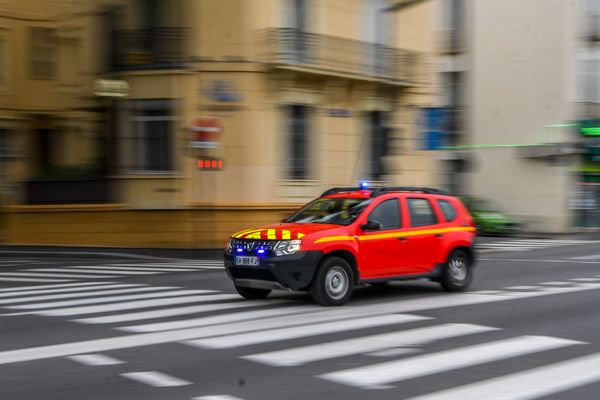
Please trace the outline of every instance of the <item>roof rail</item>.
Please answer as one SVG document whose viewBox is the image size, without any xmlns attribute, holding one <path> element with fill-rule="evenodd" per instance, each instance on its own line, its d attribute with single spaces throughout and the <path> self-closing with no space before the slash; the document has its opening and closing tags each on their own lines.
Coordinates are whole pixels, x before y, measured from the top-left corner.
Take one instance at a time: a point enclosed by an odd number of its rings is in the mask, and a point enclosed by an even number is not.
<svg viewBox="0 0 600 400">
<path fill-rule="evenodd" d="M 425 187 L 381 187 L 379 188 L 374 188 L 372 192 L 371 197 L 375 197 L 391 192 L 416 192 L 429 194 L 448 195 L 448 193 L 444 191 L 438 189 Z"/>
<path fill-rule="evenodd" d="M 366 190 L 359 187 L 339 187 L 337 188 L 333 188 L 329 189 L 322 194 L 321 197 L 327 196 L 333 194 L 344 192 L 353 192 L 361 190 Z M 368 190 L 370 189 L 365 189 Z"/>
</svg>

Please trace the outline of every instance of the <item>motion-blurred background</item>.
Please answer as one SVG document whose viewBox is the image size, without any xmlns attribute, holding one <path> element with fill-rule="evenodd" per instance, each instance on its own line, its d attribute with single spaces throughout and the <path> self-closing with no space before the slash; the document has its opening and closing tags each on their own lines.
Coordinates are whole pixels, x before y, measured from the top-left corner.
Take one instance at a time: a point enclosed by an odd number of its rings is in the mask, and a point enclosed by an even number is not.
<svg viewBox="0 0 600 400">
<path fill-rule="evenodd" d="M 435 186 L 466 197 L 481 230 L 496 233 L 526 232 L 555 233 L 600 226 L 600 0 L 38 0 L 0 0 L 0 240 L 6 244 L 39 244 L 140 247 L 221 247 L 230 232 L 278 220 L 328 187 L 356 184 L 365 178 L 375 184 Z"/>
</svg>

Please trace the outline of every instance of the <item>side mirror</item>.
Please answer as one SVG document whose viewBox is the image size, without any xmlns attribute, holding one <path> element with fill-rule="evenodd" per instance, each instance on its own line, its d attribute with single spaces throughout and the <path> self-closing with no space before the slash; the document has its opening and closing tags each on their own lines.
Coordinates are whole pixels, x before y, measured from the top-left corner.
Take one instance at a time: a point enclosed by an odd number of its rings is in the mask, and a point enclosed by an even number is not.
<svg viewBox="0 0 600 400">
<path fill-rule="evenodd" d="M 369 220 L 368 220 L 366 224 L 363 224 L 359 227 L 364 231 L 374 231 L 379 230 L 382 228 L 380 223 L 375 221 Z"/>
</svg>

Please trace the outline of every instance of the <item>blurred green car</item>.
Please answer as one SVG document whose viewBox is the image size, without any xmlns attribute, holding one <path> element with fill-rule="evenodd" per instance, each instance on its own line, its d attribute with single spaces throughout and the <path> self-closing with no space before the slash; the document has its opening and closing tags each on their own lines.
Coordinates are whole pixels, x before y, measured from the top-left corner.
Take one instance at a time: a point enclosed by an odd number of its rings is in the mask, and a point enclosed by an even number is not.
<svg viewBox="0 0 600 400">
<path fill-rule="evenodd" d="M 500 211 L 492 203 L 487 200 L 475 197 L 465 196 L 460 199 L 471 213 L 477 229 L 477 234 L 500 235 L 509 235 L 519 232 L 522 228 L 522 224 L 518 222 L 508 215 Z"/>
</svg>

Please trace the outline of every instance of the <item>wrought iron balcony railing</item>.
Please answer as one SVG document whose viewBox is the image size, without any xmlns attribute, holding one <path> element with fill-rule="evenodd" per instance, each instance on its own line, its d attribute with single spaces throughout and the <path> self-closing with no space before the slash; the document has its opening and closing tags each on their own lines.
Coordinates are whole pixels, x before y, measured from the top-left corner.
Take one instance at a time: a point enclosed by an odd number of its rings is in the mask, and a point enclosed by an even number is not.
<svg viewBox="0 0 600 400">
<path fill-rule="evenodd" d="M 150 29 L 117 30 L 112 32 L 111 43 L 111 64 L 113 70 L 157 69 L 168 68 L 179 68 L 183 66 L 185 62 L 184 46 L 185 34 L 185 29 L 176 27 L 155 27 Z"/>
<path fill-rule="evenodd" d="M 379 44 L 320 34 L 310 33 L 290 28 L 275 28 L 268 31 L 267 39 L 269 48 L 266 62 L 279 65 L 301 67 L 317 70 L 321 73 L 337 73 L 363 76 L 409 84 L 420 83 L 424 76 L 422 55 L 416 52 L 396 48 Z"/>
</svg>

